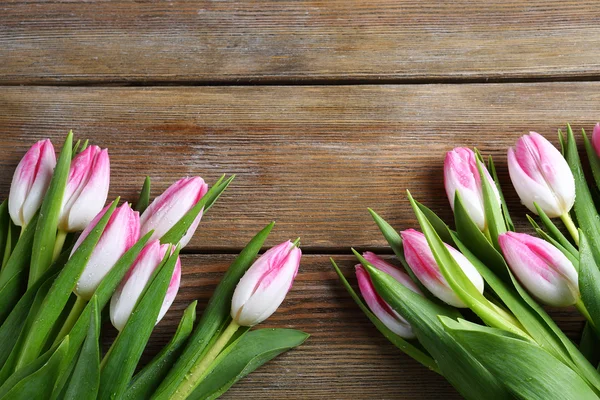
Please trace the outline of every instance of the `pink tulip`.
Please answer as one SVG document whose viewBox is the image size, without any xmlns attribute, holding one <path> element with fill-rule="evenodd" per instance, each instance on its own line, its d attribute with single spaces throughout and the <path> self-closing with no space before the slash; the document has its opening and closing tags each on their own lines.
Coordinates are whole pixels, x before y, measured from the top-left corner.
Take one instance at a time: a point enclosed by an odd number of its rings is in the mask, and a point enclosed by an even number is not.
<svg viewBox="0 0 600 400">
<path fill-rule="evenodd" d="M 573 175 L 566 161 L 559 151 L 547 140 L 536 132 L 530 132 L 530 134 L 522 136 L 517 142 L 515 147 L 508 150 L 508 166 L 510 177 L 514 187 L 522 202 L 530 211 L 537 214 L 534 202 L 550 217 L 557 217 L 566 215 L 573 206 L 575 198 L 575 185 Z"/>
<path fill-rule="evenodd" d="M 592 141 L 593 146 L 597 155 L 600 157 L 600 123 L 597 123 L 594 128 L 593 130 Z"/>
<path fill-rule="evenodd" d="M 240 280 L 232 296 L 231 316 L 236 323 L 242 326 L 253 326 L 263 321 L 272 315 L 283 301 L 293 282 L 299 267 L 302 251 L 289 240 L 272 248 L 259 257 Z"/>
<path fill-rule="evenodd" d="M 409 229 L 401 232 L 406 260 L 413 272 L 423 285 L 435 296 L 451 306 L 462 308 L 466 307 L 463 301 L 453 292 L 441 271 L 427 242 L 427 240 L 423 234 L 413 229 Z M 446 247 L 458 265 L 480 293 L 483 293 L 484 287 L 484 280 L 476 269 L 466 257 L 452 247 L 446 244 Z"/>
<path fill-rule="evenodd" d="M 81 276 L 76 286 L 75 293 L 80 297 L 86 300 L 90 299 L 100 283 L 113 267 L 122 255 L 134 245 L 139 238 L 140 226 L 139 217 L 139 213 L 132 210 L 129 204 L 127 202 L 116 209 L 111 216 L 108 223 L 91 255 Z M 94 228 L 110 206 L 106 206 L 85 229 L 78 239 L 73 249 L 71 255 L 78 248 L 83 241 Z"/>
<path fill-rule="evenodd" d="M 462 203 L 471 218 L 482 232 L 486 227 L 485 210 L 484 206 L 483 193 L 480 174 L 477 165 L 478 161 L 475 154 L 470 148 L 460 147 L 447 152 L 444 164 L 444 180 L 446 192 L 452 209 L 454 209 L 455 192 L 459 192 Z M 500 197 L 495 183 L 486 168 L 482 165 L 485 176 L 491 186 L 496 198 L 498 207 L 500 207 Z"/>
<path fill-rule="evenodd" d="M 526 234 L 508 232 L 499 236 L 499 241 L 502 251 L 511 270 L 527 290 L 543 303 L 552 306 L 568 306 L 576 304 L 580 297 L 578 282 L 578 274 L 574 266 L 562 252 L 546 241 Z"/>
<path fill-rule="evenodd" d="M 62 205 L 62 209 L 59 221 L 59 229 L 65 232 L 73 232 L 83 230 L 102 209 L 106 201 L 108 193 L 110 176 L 110 166 L 108 153 L 106 149 L 102 150 L 97 146 L 89 146 L 75 157 L 72 161 Z"/>
<path fill-rule="evenodd" d="M 141 235 L 144 235 L 154 229 L 151 239 L 159 239 L 165 234 L 192 208 L 198 203 L 208 190 L 208 186 L 201 177 L 188 177 L 181 179 L 173 184 L 164 192 L 153 201 L 144 212 L 141 217 Z M 179 243 L 182 248 L 188 244 L 202 218 L 202 210 Z"/>
<path fill-rule="evenodd" d="M 14 173 L 9 195 L 8 203 L 9 213 L 14 224 L 18 226 L 26 226 L 40 207 L 52 177 L 53 171 L 56 164 L 56 158 L 53 146 L 50 140 L 46 139 L 38 142 L 31 147 L 20 161 Z"/>
<path fill-rule="evenodd" d="M 110 317 L 112 323 L 119 331 L 123 329 L 133 310 L 138 300 L 154 271 L 160 264 L 164 257 L 168 249 L 172 245 L 166 244 L 161 245 L 158 240 L 153 240 L 141 251 L 137 258 L 111 299 L 110 308 Z M 156 322 L 157 324 L 166 313 L 173 302 L 179 289 L 181 276 L 181 265 L 180 260 L 178 257 L 175 267 L 169 286 Z"/>
<path fill-rule="evenodd" d="M 373 285 L 369 275 L 361 264 L 357 264 L 355 267 L 360 291 L 370 309 L 385 326 L 398 335 L 406 339 L 413 339 L 415 335 L 410 324 L 406 320 L 378 295 Z M 368 262 L 376 268 L 390 275 L 400 283 L 415 293 L 422 295 L 422 293 L 409 276 L 371 252 L 367 252 L 362 255 Z"/>
</svg>

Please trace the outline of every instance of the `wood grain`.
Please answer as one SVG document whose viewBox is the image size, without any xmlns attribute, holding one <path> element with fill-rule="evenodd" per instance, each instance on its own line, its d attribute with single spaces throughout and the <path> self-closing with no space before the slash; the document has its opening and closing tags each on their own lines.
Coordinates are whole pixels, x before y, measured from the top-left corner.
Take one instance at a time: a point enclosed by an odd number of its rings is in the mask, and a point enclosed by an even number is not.
<svg viewBox="0 0 600 400">
<path fill-rule="evenodd" d="M 305 399 L 331 398 L 336 399 L 459 399 L 458 395 L 443 379 L 400 352 L 383 337 L 360 311 L 339 282 L 327 255 L 304 255 L 300 272 L 291 291 L 278 311 L 260 327 L 281 327 L 299 329 L 312 335 L 302 346 L 275 359 L 233 387 L 223 398 Z M 174 304 L 156 330 L 144 359 L 158 352 L 174 332 L 183 310 L 191 301 L 198 299 L 199 310 L 203 309 L 223 273 L 235 255 L 184 255 L 182 259 L 182 287 Z M 552 315 L 569 336 L 578 337 L 583 325 L 582 319 L 572 310 L 554 310 Z M 356 289 L 356 281 L 353 275 L 355 258 L 344 255 L 333 255 L 336 261 Z M 105 348 L 109 347 L 114 331 L 105 340 Z"/>
<path fill-rule="evenodd" d="M 223 173 L 237 173 L 235 182 L 206 217 L 186 251 L 236 252 L 271 219 L 279 221 L 267 245 L 301 236 L 304 249 L 310 252 L 348 252 L 350 247 L 383 249 L 387 247 L 366 209 L 371 206 L 399 230 L 416 226 L 405 192 L 406 188 L 449 222 L 452 217 L 443 188 L 442 171 L 444 153 L 456 146 L 477 146 L 485 154 L 494 155 L 507 199 L 519 228 L 526 229 L 525 213 L 508 180 L 504 154 L 519 136 L 533 129 L 554 140 L 557 130 L 569 120 L 575 129 L 592 128 L 599 111 L 600 83 L 533 83 L 529 84 L 261 87 L 123 88 L 3 87 L 0 98 L 0 168 L 0 194 L 7 195 L 14 167 L 32 141 L 50 135 L 58 145 L 69 129 L 110 151 L 112 168 L 111 196 L 134 200 L 145 175 L 152 175 L 154 196 L 182 176 L 198 174 L 213 182 Z"/>
<path fill-rule="evenodd" d="M 57 1 L 7 0 L 0 7 L 0 82 L 15 84 L 147 82 L 201 82 L 344 81 L 376 80 L 405 81 L 513 79 L 549 79 L 569 77 L 598 77 L 600 72 L 600 9 L 595 1 L 544 1 L 526 2 L 514 0 L 423 2 L 405 0 L 255 1 L 183 1 L 154 2 L 120 1 Z"/>
</svg>

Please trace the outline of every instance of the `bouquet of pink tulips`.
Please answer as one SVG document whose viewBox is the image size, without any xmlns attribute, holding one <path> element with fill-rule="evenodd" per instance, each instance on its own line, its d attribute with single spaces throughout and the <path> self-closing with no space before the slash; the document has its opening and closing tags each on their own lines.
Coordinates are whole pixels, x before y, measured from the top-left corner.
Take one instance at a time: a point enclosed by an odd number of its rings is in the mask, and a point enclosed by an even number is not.
<svg viewBox="0 0 600 400">
<path fill-rule="evenodd" d="M 109 186 L 110 167 L 108 150 L 73 141 L 71 132 L 67 137 L 57 160 L 50 140 L 39 141 L 26 154 L 15 171 L 9 196 L 0 206 L 0 399 L 212 399 L 218 397 L 237 381 L 261 365 L 285 351 L 301 344 L 308 337 L 304 332 L 288 329 L 249 330 L 273 314 L 283 301 L 298 271 L 301 255 L 297 242 L 285 242 L 272 248 L 255 260 L 274 223 L 269 224 L 252 239 L 229 268 L 195 327 L 196 301 L 188 306 L 172 339 L 152 361 L 140 369 L 138 363 L 155 325 L 162 319 L 177 295 L 181 279 L 180 249 L 187 245 L 198 226 L 203 214 L 208 211 L 235 177 L 222 178 L 211 188 L 199 177 L 180 179 L 150 203 L 150 182 L 147 178 L 134 208 L 127 202 L 119 206 L 119 197 L 105 207 Z M 120 332 L 104 355 L 99 342 L 103 311 L 108 304 L 108 312 L 112 325 Z"/>
<path fill-rule="evenodd" d="M 485 161 L 477 150 L 457 148 L 447 153 L 444 165 L 445 188 L 454 214 L 454 227 L 450 227 L 428 208 L 407 194 L 420 226 L 421 232 L 409 228 L 399 233 L 371 209 L 371 214 L 402 266 L 398 268 L 372 253 L 355 254 L 360 262 L 355 268 L 362 300 L 352 288 L 332 260 L 339 277 L 358 305 L 384 335 L 401 350 L 432 370 L 442 375 L 467 399 L 600 399 L 600 374 L 597 369 L 600 359 L 600 217 L 597 210 L 597 194 L 600 187 L 600 125 L 596 125 L 591 142 L 583 131 L 584 145 L 593 179 L 588 182 L 584 175 L 574 135 L 569 125 L 566 136 L 559 130 L 561 152 L 542 136 L 534 132 L 520 138 L 514 147 L 508 150 L 508 169 L 513 186 L 522 202 L 537 218 L 527 216 L 537 236 L 516 232 L 505 202 L 492 159 Z M 545 312 L 541 305 L 560 307 L 575 306 L 587 320 L 580 343 L 573 343 Z"/>
</svg>

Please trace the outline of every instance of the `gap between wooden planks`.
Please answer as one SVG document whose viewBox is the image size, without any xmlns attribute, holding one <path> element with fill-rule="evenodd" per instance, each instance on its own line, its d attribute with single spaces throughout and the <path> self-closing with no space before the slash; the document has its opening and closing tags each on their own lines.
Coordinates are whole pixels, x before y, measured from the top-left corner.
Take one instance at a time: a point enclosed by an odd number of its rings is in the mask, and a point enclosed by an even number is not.
<svg viewBox="0 0 600 400">
<path fill-rule="evenodd" d="M 258 82 L 360 80 L 416 81 L 449 80 L 561 79 L 567 77 L 600 78 L 600 28 L 597 23 L 600 12 L 596 1 L 540 1 L 498 0 L 479 2 L 460 0 L 449 2 L 394 0 L 266 1 L 249 2 L 239 1 L 218 2 L 177 0 L 168 2 L 92 1 L 10 1 L 3 2 L 0 15 L 0 83 L 10 84 L 153 83 Z"/>
</svg>

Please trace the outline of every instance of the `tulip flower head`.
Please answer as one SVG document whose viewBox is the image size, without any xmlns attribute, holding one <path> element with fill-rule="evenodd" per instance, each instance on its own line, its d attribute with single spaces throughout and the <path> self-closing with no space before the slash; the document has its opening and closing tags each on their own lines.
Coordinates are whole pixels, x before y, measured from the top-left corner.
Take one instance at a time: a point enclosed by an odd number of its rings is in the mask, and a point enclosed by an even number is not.
<svg viewBox="0 0 600 400">
<path fill-rule="evenodd" d="M 523 204 L 532 212 L 537 214 L 534 202 L 551 218 L 565 216 L 573 206 L 575 198 L 575 184 L 573 175 L 566 161 L 559 151 L 547 140 L 536 132 L 530 132 L 530 134 L 522 136 L 517 142 L 514 148 L 508 148 L 508 167 L 511 180 L 516 191 Z"/>
<path fill-rule="evenodd" d="M 9 213 L 14 224 L 18 226 L 26 226 L 40 207 L 52 177 L 53 171 L 56 165 L 56 158 L 53 146 L 50 140 L 46 139 L 38 142 L 31 147 L 20 161 L 14 173 L 10 190 L 8 201 L 8 205 Z"/>
<path fill-rule="evenodd" d="M 127 202 L 116 209 L 111 216 L 97 244 L 92 253 L 80 278 L 76 285 L 75 292 L 78 296 L 86 300 L 90 299 L 100 283 L 113 267 L 122 255 L 134 245 L 139 238 L 140 226 L 139 217 L 139 213 L 133 210 Z M 70 255 L 72 255 L 79 246 L 97 224 L 99 220 L 103 217 L 109 206 L 106 206 L 92 221 L 81 234 L 76 243 Z"/>
<path fill-rule="evenodd" d="M 65 232 L 74 232 L 83 230 L 102 209 L 106 201 L 108 193 L 110 176 L 110 167 L 108 151 L 97 146 L 90 146 L 73 158 L 63 199 L 61 213 L 59 219 L 59 229 Z"/>
<path fill-rule="evenodd" d="M 161 245 L 158 240 L 154 240 L 146 245 L 137 258 L 111 299 L 110 308 L 110 314 L 111 322 L 119 331 L 123 329 L 133 310 L 138 300 L 154 271 L 161 263 L 167 251 L 171 245 L 167 244 Z M 166 313 L 173 302 L 179 289 L 181 276 L 181 264 L 178 257 L 170 283 L 156 322 L 157 324 Z"/>
<path fill-rule="evenodd" d="M 409 229 L 401 232 L 403 242 L 405 258 L 411 269 L 420 282 L 434 295 L 441 300 L 454 307 L 463 308 L 467 307 L 464 303 L 454 292 L 449 285 L 442 273 L 427 242 L 427 240 L 423 234 L 413 229 Z M 446 247 L 458 265 L 481 294 L 485 288 L 483 279 L 477 270 L 465 256 L 452 247 L 446 244 Z"/>
<path fill-rule="evenodd" d="M 594 128 L 593 130 L 592 141 L 593 146 L 597 155 L 600 157 L 600 123 L 597 123 Z"/>
<path fill-rule="evenodd" d="M 233 294 L 231 309 L 231 317 L 239 326 L 253 326 L 263 321 L 272 315 L 281 304 L 292 285 L 298 270 L 302 253 L 296 245 L 289 240 L 270 249 L 257 259 L 240 280 Z"/>
<path fill-rule="evenodd" d="M 151 239 L 159 239 L 165 234 L 192 208 L 198 203 L 208 190 L 208 186 L 201 177 L 188 177 L 181 179 L 173 184 L 150 204 L 141 216 L 141 236 L 154 229 Z M 183 238 L 179 242 L 181 248 L 188 244 L 202 218 L 202 210 L 192 224 Z"/>
<path fill-rule="evenodd" d="M 546 241 L 526 234 L 508 232 L 499 236 L 499 244 L 510 268 L 524 287 L 544 304 L 563 307 L 576 304 L 580 297 L 578 282 L 578 274 L 574 266 L 562 252 Z"/>
<path fill-rule="evenodd" d="M 477 165 L 478 161 L 476 155 L 471 149 L 463 147 L 453 149 L 446 154 L 444 165 L 444 180 L 446 192 L 453 210 L 456 191 L 460 194 L 461 200 L 466 210 L 471 218 L 481 231 L 485 230 L 487 225 L 485 217 L 484 199 L 480 174 Z M 501 207 L 500 197 L 495 183 L 486 168 L 482 165 L 483 171 L 486 178 L 490 184 L 497 200 L 498 207 Z"/>
<path fill-rule="evenodd" d="M 396 334 L 406 339 L 413 339 L 415 335 L 410 324 L 386 302 L 382 299 L 376 291 L 369 275 L 365 269 L 361 264 L 357 264 L 355 267 L 359 288 L 362 295 L 369 308 L 386 327 Z M 417 286 L 408 275 L 371 252 L 366 252 L 362 255 L 368 262 L 376 268 L 386 273 L 395 279 L 400 283 L 415 293 L 422 295 L 422 293 Z"/>
</svg>

